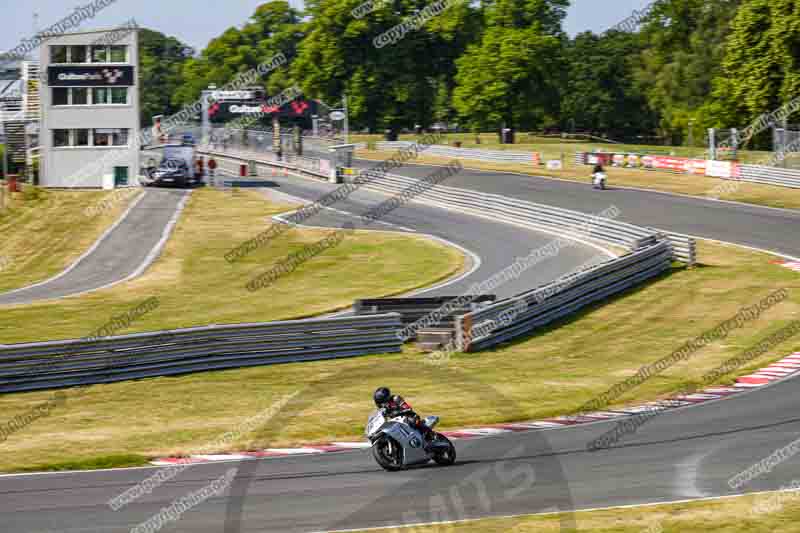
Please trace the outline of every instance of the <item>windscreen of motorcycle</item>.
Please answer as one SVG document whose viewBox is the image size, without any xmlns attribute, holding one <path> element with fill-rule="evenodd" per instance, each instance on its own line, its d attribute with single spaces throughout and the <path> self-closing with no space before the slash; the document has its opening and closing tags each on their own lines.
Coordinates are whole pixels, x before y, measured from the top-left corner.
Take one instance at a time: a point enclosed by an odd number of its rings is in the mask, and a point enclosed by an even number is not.
<svg viewBox="0 0 800 533">
<path fill-rule="evenodd" d="M 365 434 L 366 432 L 367 437 L 371 437 L 374 434 L 384 425 L 385 419 L 381 411 L 377 410 L 369 417 L 367 424 Z"/>
</svg>

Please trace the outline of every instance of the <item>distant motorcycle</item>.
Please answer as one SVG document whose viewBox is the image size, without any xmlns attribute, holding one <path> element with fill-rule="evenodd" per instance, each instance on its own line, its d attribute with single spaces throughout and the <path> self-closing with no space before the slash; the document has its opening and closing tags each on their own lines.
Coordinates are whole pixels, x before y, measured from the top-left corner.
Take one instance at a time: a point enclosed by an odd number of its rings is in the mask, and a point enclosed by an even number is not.
<svg viewBox="0 0 800 533">
<path fill-rule="evenodd" d="M 606 186 L 607 176 L 605 172 L 595 172 L 593 175 L 593 188 L 598 189 L 605 190 Z"/>
<path fill-rule="evenodd" d="M 368 418 L 365 434 L 372 444 L 372 453 L 377 463 L 387 471 L 399 471 L 414 465 L 419 465 L 427 463 L 431 460 L 442 466 L 454 465 L 456 458 L 455 448 L 448 438 L 434 431 L 432 440 L 426 442 L 424 436 L 417 430 L 411 426 L 403 416 L 392 418 L 387 420 L 382 411 L 377 410 Z M 439 418 L 435 416 L 429 416 L 424 419 L 423 424 L 432 429 L 438 424 Z"/>
</svg>

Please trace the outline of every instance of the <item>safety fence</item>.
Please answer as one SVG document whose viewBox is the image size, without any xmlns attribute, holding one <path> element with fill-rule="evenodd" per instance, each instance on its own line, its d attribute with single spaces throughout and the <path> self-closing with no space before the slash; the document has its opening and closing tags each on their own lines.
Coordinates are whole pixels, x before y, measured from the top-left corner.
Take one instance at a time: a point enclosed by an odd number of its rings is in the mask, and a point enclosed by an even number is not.
<svg viewBox="0 0 800 533">
<path fill-rule="evenodd" d="M 415 197 L 415 201 L 420 201 L 437 206 L 469 213 L 496 221 L 500 221 L 518 225 L 568 238 L 582 239 L 629 248 L 637 248 L 656 241 L 655 231 L 614 220 L 614 216 L 619 212 L 611 208 L 604 214 L 593 215 L 506 197 L 499 195 L 440 185 L 425 191 Z M 391 174 L 386 174 L 370 180 L 364 184 L 365 188 L 372 189 L 394 194 L 414 185 L 418 181 L 414 178 Z"/>
<path fill-rule="evenodd" d="M 659 232 L 662 237 L 669 241 L 672 247 L 673 259 L 691 266 L 697 264 L 697 248 L 696 239 L 686 235 L 669 232 Z"/>
<path fill-rule="evenodd" d="M 635 226 L 615 219 L 621 214 L 612 207 L 602 213 L 592 215 L 487 193 L 438 185 L 439 186 L 417 193 L 413 201 L 530 228 L 556 236 L 548 253 L 557 254 L 561 249 L 576 241 L 591 242 L 612 247 L 623 255 L 508 299 L 461 313 L 452 313 L 453 322 L 430 325 L 418 333 L 425 348 L 433 349 L 452 342 L 460 351 L 476 351 L 525 335 L 537 328 L 567 316 L 586 306 L 625 291 L 659 275 L 670 269 L 673 260 L 694 264 L 696 260 L 696 244 L 692 237 Z M 419 183 L 416 178 L 376 172 L 359 181 L 362 187 L 396 195 Z M 387 301 L 385 307 L 371 306 L 380 311 L 406 306 L 412 310 L 402 321 L 406 323 L 429 308 L 433 302 L 418 305 Z M 366 299 L 355 304 L 356 313 L 371 307 Z"/>
<path fill-rule="evenodd" d="M 539 166 L 541 155 L 536 152 L 520 152 L 500 150 L 490 150 L 459 148 L 440 145 L 431 145 L 425 149 L 424 154 L 428 155 L 469 160 L 526 164 Z M 374 142 L 375 149 L 383 151 L 391 151 L 411 148 L 415 144 L 407 141 Z M 361 149 L 368 148 L 368 143 L 360 143 L 355 146 Z"/>
<path fill-rule="evenodd" d="M 772 185 L 791 188 L 800 188 L 800 170 L 786 169 L 766 166 L 750 165 L 739 165 L 739 180 L 744 181 Z"/>
<path fill-rule="evenodd" d="M 374 314 L 396 313 L 400 315 L 404 325 L 412 324 L 438 310 L 458 297 L 454 297 L 408 298 L 392 298 L 364 299 L 356 300 L 353 305 L 353 313 L 359 316 Z M 456 317 L 496 301 L 496 295 L 478 295 L 465 304 L 449 310 L 435 323 L 430 327 L 453 326 Z"/>
<path fill-rule="evenodd" d="M 661 241 L 634 251 L 627 255 L 557 280 L 551 283 L 456 318 L 454 341 L 457 351 L 470 352 L 483 350 L 531 333 L 537 329 L 569 316 L 582 308 L 630 289 L 669 270 L 671 265 L 672 252 L 668 241 Z"/>
<path fill-rule="evenodd" d="M 387 314 L 229 325 L 219 325 L 144 333 L 94 339 L 82 339 L 11 345 L 0 345 L 0 393 L 27 391 L 123 381 L 134 379 L 284 363 L 321 360 L 401 351 L 402 343 L 396 334 L 402 326 L 400 314 Z"/>
</svg>

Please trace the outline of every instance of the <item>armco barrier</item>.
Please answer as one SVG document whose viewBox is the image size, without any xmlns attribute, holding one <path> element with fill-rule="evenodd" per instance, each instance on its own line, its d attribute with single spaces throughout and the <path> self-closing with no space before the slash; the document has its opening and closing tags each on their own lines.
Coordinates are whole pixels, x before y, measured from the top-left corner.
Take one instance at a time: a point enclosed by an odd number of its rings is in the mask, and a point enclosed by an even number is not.
<svg viewBox="0 0 800 533">
<path fill-rule="evenodd" d="M 431 145 L 425 149 L 425 154 L 429 155 L 452 158 L 492 162 L 505 162 L 527 164 L 538 166 L 540 162 L 539 154 L 534 152 L 519 152 L 499 150 L 486 150 L 448 147 L 443 145 Z M 392 142 L 375 142 L 376 150 L 397 150 L 411 147 L 414 143 L 406 141 L 396 141 Z"/>
<path fill-rule="evenodd" d="M 358 316 L 391 313 L 399 314 L 404 325 L 413 323 L 439 309 L 449 302 L 458 298 L 454 297 L 410 298 L 394 298 L 364 299 L 356 300 L 353 305 L 353 312 Z M 451 326 L 455 320 L 455 316 L 463 314 L 484 305 L 488 305 L 496 301 L 496 295 L 481 295 L 476 297 L 467 305 L 453 310 L 431 327 L 438 327 L 444 325 Z"/>
<path fill-rule="evenodd" d="M 659 233 L 671 243 L 673 254 L 673 260 L 685 263 L 690 266 L 694 266 L 697 262 L 697 254 L 696 241 L 694 238 L 680 234 L 668 232 L 661 232 Z"/>
<path fill-rule="evenodd" d="M 560 208 L 543 205 L 497 195 L 439 185 L 416 196 L 414 200 L 437 206 L 469 213 L 494 220 L 498 220 L 562 236 L 588 240 L 630 248 L 636 248 L 655 242 L 655 232 L 650 230 L 614 220 Z M 418 181 L 413 178 L 391 174 L 387 174 L 368 181 L 363 187 L 394 194 L 414 185 Z"/>
<path fill-rule="evenodd" d="M 482 350 L 530 333 L 536 329 L 568 316 L 586 306 L 627 290 L 661 274 L 670 268 L 672 252 L 668 241 L 661 241 L 605 263 L 555 281 L 546 285 L 457 318 L 455 330 L 455 344 L 458 350 L 468 352 Z"/>
<path fill-rule="evenodd" d="M 740 180 L 745 181 L 791 188 L 800 188 L 800 171 L 796 170 L 764 166 L 750 165 L 739 165 L 740 173 Z"/>
<path fill-rule="evenodd" d="M 696 246 L 694 240 L 687 236 L 634 226 L 617 220 L 485 193 L 439 185 L 416 196 L 413 201 L 420 202 L 551 233 L 563 237 L 592 241 L 625 249 L 627 254 L 586 270 L 563 277 L 549 284 L 508 299 L 456 316 L 453 325 L 441 324 L 429 332 L 437 337 L 427 342 L 433 349 L 445 343 L 447 338 L 452 339 L 459 350 L 474 351 L 490 347 L 528 333 L 536 328 L 567 316 L 586 306 L 634 287 L 668 270 L 673 259 L 692 264 L 696 261 Z M 397 175 L 376 173 L 363 182 L 363 187 L 395 195 L 416 184 L 418 179 Z M 472 334 L 489 331 L 482 338 Z M 519 307 L 522 300 L 526 306 Z"/>
<path fill-rule="evenodd" d="M 83 339 L 12 345 L 0 345 L 0 393 L 50 389 L 80 385 L 108 383 L 134 379 L 283 363 L 321 360 L 400 351 L 402 343 L 397 334 L 403 325 L 399 313 L 353 317 L 297 320 L 263 323 L 211 326 L 135 334 L 91 340 Z"/>
</svg>

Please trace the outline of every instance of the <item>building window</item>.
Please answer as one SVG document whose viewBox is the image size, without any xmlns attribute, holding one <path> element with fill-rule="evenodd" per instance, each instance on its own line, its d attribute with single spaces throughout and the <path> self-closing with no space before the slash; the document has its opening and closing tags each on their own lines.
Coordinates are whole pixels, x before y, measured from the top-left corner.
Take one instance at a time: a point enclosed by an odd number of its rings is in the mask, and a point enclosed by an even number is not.
<svg viewBox="0 0 800 533">
<path fill-rule="evenodd" d="M 65 129 L 54 129 L 53 132 L 53 147 L 65 147 L 70 145 L 69 130 Z"/>
<path fill-rule="evenodd" d="M 65 88 L 52 88 L 52 98 L 54 106 L 62 106 L 69 105 L 69 89 Z"/>
<path fill-rule="evenodd" d="M 88 89 L 84 88 L 70 88 L 71 96 L 71 105 L 88 105 Z"/>
<path fill-rule="evenodd" d="M 123 45 L 114 45 L 109 47 L 110 49 L 110 61 L 113 63 L 125 63 L 127 60 L 127 46 Z"/>
<path fill-rule="evenodd" d="M 65 147 L 125 147 L 129 146 L 130 129 L 126 128 L 99 128 L 97 129 L 53 129 L 53 146 L 62 148 Z"/>
<path fill-rule="evenodd" d="M 91 46 L 91 63 L 107 63 L 109 58 L 108 47 L 104 46 Z"/>
<path fill-rule="evenodd" d="M 69 46 L 69 63 L 87 63 L 87 46 Z"/>
<path fill-rule="evenodd" d="M 89 129 L 75 129 L 73 133 L 74 146 L 89 146 Z"/>
<path fill-rule="evenodd" d="M 92 103 L 95 105 L 99 105 L 108 104 L 109 100 L 110 90 L 107 88 L 92 88 Z"/>
<path fill-rule="evenodd" d="M 67 51 L 67 47 L 60 45 L 51 45 L 50 48 L 50 63 L 68 63 Z"/>
<path fill-rule="evenodd" d="M 127 98 L 128 92 L 127 88 L 110 88 L 111 98 L 111 104 L 127 104 Z"/>
<path fill-rule="evenodd" d="M 107 129 L 94 129 L 93 144 L 95 146 L 111 146 L 111 136 L 113 130 Z"/>
<path fill-rule="evenodd" d="M 113 130 L 112 137 L 112 142 L 113 146 L 128 146 L 128 135 L 129 129 L 117 129 Z"/>
</svg>

